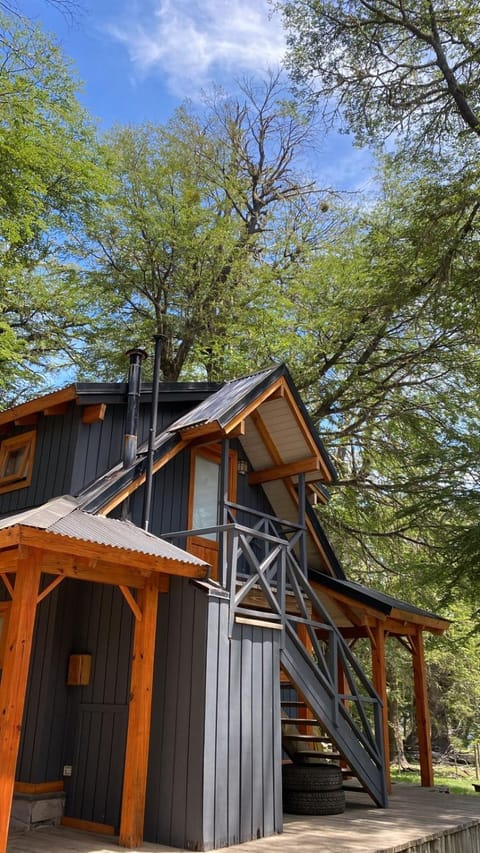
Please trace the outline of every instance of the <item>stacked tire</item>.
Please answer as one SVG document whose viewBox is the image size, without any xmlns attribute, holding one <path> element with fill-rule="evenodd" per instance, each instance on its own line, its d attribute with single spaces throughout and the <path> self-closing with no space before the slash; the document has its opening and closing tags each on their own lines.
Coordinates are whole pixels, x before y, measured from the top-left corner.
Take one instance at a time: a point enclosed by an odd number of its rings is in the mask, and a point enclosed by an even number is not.
<svg viewBox="0 0 480 853">
<path fill-rule="evenodd" d="M 342 814 L 345 810 L 345 794 L 342 788 L 342 772 L 338 766 L 325 763 L 315 764 L 284 764 L 283 769 L 283 811 L 292 814 L 327 815 Z"/>
</svg>

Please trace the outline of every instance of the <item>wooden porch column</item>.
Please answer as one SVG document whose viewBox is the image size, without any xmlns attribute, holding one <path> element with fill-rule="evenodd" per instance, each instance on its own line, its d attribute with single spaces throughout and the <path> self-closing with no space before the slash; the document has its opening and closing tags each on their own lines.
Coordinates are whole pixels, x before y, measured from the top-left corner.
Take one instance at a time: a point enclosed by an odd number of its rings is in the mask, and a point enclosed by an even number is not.
<svg viewBox="0 0 480 853">
<path fill-rule="evenodd" d="M 0 853 L 6 853 L 16 768 L 27 684 L 41 571 L 38 559 L 34 551 L 24 548 L 18 560 L 15 584 L 11 607 L 0 687 Z"/>
<path fill-rule="evenodd" d="M 134 848 L 142 845 L 143 835 L 150 732 L 151 710 L 158 599 L 158 588 L 154 580 L 138 591 L 137 601 L 143 617 L 136 620 L 134 634 L 129 708 L 127 739 L 123 786 L 119 844 L 125 847 Z"/>
<path fill-rule="evenodd" d="M 370 639 L 371 645 L 373 685 L 383 703 L 382 712 L 382 726 L 384 750 L 384 757 L 387 791 L 391 794 L 390 756 L 388 722 L 388 708 L 386 684 L 385 632 L 381 622 L 377 620 L 372 630 L 372 635 Z"/>
<path fill-rule="evenodd" d="M 429 787 L 433 786 L 434 782 L 431 741 L 430 718 L 427 690 L 425 661 L 422 629 L 417 627 L 415 636 L 411 638 L 411 642 L 413 657 L 413 666 L 417 733 L 420 757 L 421 779 L 422 786 Z"/>
</svg>

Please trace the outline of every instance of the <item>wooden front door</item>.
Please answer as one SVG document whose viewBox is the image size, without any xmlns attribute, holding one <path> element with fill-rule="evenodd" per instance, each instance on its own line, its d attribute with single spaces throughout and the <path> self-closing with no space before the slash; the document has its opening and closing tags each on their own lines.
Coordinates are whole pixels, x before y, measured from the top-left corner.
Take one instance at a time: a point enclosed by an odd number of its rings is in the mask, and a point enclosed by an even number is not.
<svg viewBox="0 0 480 853">
<path fill-rule="evenodd" d="M 189 499 L 187 527 L 190 529 L 202 529 L 215 526 L 220 523 L 220 492 L 221 448 L 219 444 L 192 448 L 191 453 Z M 211 577 L 218 580 L 219 547 L 218 534 L 214 532 L 201 536 L 192 536 L 187 539 L 186 547 L 188 551 L 209 563 L 212 567 Z M 229 450 L 228 501 L 236 501 L 237 455 L 235 451 Z"/>
</svg>

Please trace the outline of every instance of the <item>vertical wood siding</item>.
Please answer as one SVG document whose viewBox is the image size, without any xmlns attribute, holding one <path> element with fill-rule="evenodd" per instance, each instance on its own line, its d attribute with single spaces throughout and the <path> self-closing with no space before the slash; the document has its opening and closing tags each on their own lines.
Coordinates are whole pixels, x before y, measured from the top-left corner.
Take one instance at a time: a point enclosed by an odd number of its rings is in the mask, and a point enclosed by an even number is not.
<svg viewBox="0 0 480 853">
<path fill-rule="evenodd" d="M 282 829 L 281 796 L 281 760 L 278 632 L 237 625 L 232 639 L 228 639 L 228 601 L 206 594 L 202 588 L 182 579 L 173 579 L 170 593 L 161 603 L 158 628 L 159 644 L 155 680 L 145 834 L 145 840 L 174 845 L 184 849 L 213 849 L 278 832 Z"/>
</svg>

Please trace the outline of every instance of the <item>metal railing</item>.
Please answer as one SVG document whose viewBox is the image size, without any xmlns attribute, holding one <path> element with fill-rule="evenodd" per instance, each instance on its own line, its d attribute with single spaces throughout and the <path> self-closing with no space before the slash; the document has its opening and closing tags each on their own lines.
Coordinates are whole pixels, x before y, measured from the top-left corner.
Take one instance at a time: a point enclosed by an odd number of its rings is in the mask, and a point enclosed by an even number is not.
<svg viewBox="0 0 480 853">
<path fill-rule="evenodd" d="M 168 539 L 216 534 L 219 545 L 219 584 L 230 593 L 230 637 L 238 616 L 261 620 L 282 628 L 281 647 L 289 659 L 293 656 L 313 690 L 321 690 L 325 726 L 333 740 L 344 747 L 352 735 L 351 747 L 360 748 L 360 757 L 383 776 L 383 739 L 381 701 L 346 641 L 341 634 L 308 578 L 307 567 L 303 565 L 305 529 L 301 526 L 228 501 L 226 505 L 226 524 L 169 534 Z M 248 523 L 239 523 L 239 518 Z"/>
</svg>

